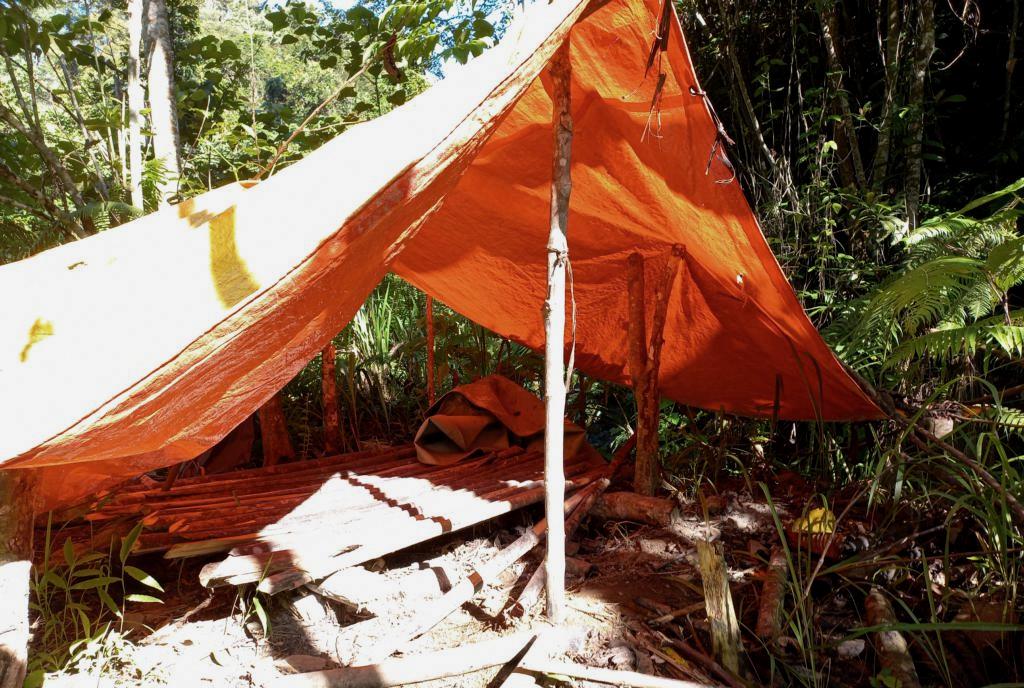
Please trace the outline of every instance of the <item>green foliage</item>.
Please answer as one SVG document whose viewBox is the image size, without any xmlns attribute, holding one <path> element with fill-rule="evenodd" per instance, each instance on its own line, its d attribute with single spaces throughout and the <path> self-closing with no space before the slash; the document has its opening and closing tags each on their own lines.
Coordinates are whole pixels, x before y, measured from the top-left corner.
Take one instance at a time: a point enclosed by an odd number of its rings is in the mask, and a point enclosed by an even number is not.
<svg viewBox="0 0 1024 688">
<path fill-rule="evenodd" d="M 894 373 L 907 382 L 907 363 L 922 360 L 937 366 L 968 364 L 987 370 L 1024 355 L 1024 311 L 1011 308 L 1011 292 L 1024 282 L 1024 238 L 1017 226 L 1021 214 L 1019 193 L 1024 184 L 1024 179 L 955 211 L 936 216 L 895 242 L 904 257 L 903 267 L 860 300 L 851 304 L 825 333 L 838 351 L 867 373 L 880 364 L 879 374 Z"/>
<path fill-rule="evenodd" d="M 178 0 L 169 4 L 181 169 L 176 183 L 179 197 L 189 197 L 218 186 L 263 174 L 283 142 L 293 137 L 275 169 L 300 158 L 353 125 L 382 114 L 419 93 L 447 61 L 465 62 L 491 45 L 497 29 L 489 19 L 497 7 L 496 0 L 478 3 L 455 0 L 425 3 L 377 2 L 341 10 L 327 4 L 296 2 L 270 6 L 245 0 L 205 3 L 195 0 Z M 139 212 L 130 208 L 127 163 L 127 20 L 125 6 L 72 2 L 56 13 L 49 3 L 0 4 L 0 39 L 6 51 L 0 72 L 0 261 L 22 258 L 44 248 L 135 219 Z M 148 122 L 143 122 L 145 212 L 159 205 L 158 181 L 168 180 L 161 163 L 150 157 Z"/>
<path fill-rule="evenodd" d="M 125 613 L 130 603 L 161 603 L 160 599 L 152 595 L 128 590 L 164 591 L 159 582 L 144 570 L 126 563 L 142 530 L 141 522 L 109 552 L 82 551 L 66 538 L 58 550 L 51 524 L 47 525 L 42 562 L 33 568 L 30 608 L 38 626 L 33 642 L 34 651 L 30 657 L 28 685 L 36 685 L 45 673 L 68 670 L 103 669 L 105 665 L 124 661 L 128 653 L 124 627 Z"/>
</svg>

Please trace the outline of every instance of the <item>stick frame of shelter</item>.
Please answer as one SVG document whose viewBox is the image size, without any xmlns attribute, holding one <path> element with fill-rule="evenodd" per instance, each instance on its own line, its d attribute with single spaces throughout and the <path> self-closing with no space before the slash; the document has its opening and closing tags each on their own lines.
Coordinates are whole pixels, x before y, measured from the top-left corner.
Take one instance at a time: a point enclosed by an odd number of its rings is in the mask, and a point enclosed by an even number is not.
<svg viewBox="0 0 1024 688">
<path fill-rule="evenodd" d="M 545 377 L 544 390 L 545 412 L 545 512 L 548 518 L 547 556 L 545 562 L 547 613 L 552 622 L 560 623 L 565 617 L 565 527 L 563 509 L 565 494 L 565 480 L 563 464 L 566 387 L 564 369 L 566 265 L 568 261 L 567 226 L 571 184 L 571 150 L 573 131 L 571 112 L 571 67 L 568 39 L 559 48 L 551 62 L 552 92 L 552 123 L 554 143 L 549 234 L 547 244 L 547 296 L 543 308 L 545 340 Z"/>
<path fill-rule="evenodd" d="M 281 399 L 280 393 L 275 393 L 258 411 L 264 466 L 273 466 L 280 462 L 281 458 L 289 460 L 295 458 L 294 450 L 289 436 Z"/>
<path fill-rule="evenodd" d="M 436 400 L 435 377 L 435 329 L 433 313 L 434 300 L 431 295 L 426 294 L 425 305 L 426 358 L 426 374 L 427 400 L 428 406 L 432 406 Z"/>
<path fill-rule="evenodd" d="M 321 384 L 324 438 L 324 455 L 331 455 L 339 453 L 343 450 L 343 441 L 340 422 L 340 412 L 337 387 L 336 366 L 337 351 L 332 340 L 321 351 Z"/>
<path fill-rule="evenodd" d="M 669 298 L 685 256 L 685 248 L 675 245 L 663 268 L 656 274 L 651 296 L 653 313 L 649 332 L 646 321 L 648 302 L 647 297 L 646 260 L 640 253 L 634 252 L 627 258 L 628 306 L 629 321 L 627 326 L 628 346 L 628 362 L 637 409 L 636 449 L 634 491 L 641 495 L 650 496 L 655 494 L 661 481 L 658 434 L 660 411 L 660 394 L 658 382 Z"/>
<path fill-rule="evenodd" d="M 34 477 L 31 472 L 16 470 L 0 470 L 0 592 L 0 610 L 4 619 L 0 622 L 0 688 L 21 688 L 27 668 L 28 645 L 30 634 L 29 617 L 30 577 L 33 546 L 33 505 L 32 501 Z"/>
</svg>

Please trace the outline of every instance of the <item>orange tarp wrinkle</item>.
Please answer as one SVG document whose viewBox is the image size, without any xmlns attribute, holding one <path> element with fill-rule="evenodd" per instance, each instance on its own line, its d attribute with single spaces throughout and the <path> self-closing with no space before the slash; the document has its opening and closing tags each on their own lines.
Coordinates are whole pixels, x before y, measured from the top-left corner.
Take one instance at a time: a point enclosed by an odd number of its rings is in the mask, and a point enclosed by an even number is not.
<svg viewBox="0 0 1024 688">
<path fill-rule="evenodd" d="M 697 81 L 678 21 L 658 0 L 557 0 L 534 5 L 497 46 L 394 112 L 356 127 L 260 184 L 232 184 L 87 239 L 0 268 L 0 292 L 9 295 L 0 318 L 0 463 L 43 472 L 41 509 L 64 504 L 118 480 L 194 457 L 223 437 L 274 394 L 348 322 L 364 299 L 391 270 L 471 319 L 524 345 L 541 349 L 545 253 L 552 147 L 548 64 L 557 47 L 570 41 L 574 130 L 569 238 L 577 310 L 576 363 L 585 373 L 611 381 L 627 383 L 625 260 L 635 251 L 645 256 L 650 285 L 674 248 L 685 253 L 685 268 L 671 290 L 659 389 L 678 402 L 742 415 L 832 421 L 876 418 L 881 414 L 849 377 L 810 323 L 773 256 L 721 148 L 718 128 Z M 665 39 L 651 52 L 659 28 Z"/>
</svg>

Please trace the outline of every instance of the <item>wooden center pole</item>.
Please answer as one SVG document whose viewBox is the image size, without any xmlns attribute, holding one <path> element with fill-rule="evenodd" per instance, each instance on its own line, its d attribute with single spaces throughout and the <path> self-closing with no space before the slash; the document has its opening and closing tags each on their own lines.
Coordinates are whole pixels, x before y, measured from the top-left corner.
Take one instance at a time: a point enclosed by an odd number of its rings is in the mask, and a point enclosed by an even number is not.
<svg viewBox="0 0 1024 688">
<path fill-rule="evenodd" d="M 0 688 L 21 688 L 27 668 L 27 650 L 30 636 L 29 609 L 33 524 L 33 475 L 25 470 L 0 470 Z"/>
<path fill-rule="evenodd" d="M 543 309 L 545 333 L 545 380 L 544 389 L 545 411 L 545 509 L 548 520 L 547 555 L 545 566 L 548 617 L 555 623 L 560 623 L 565 617 L 565 529 L 563 509 L 565 486 L 563 461 L 566 385 L 564 369 L 566 265 L 568 259 L 567 224 L 571 187 L 570 164 L 572 136 L 572 121 L 570 111 L 570 70 L 569 47 L 566 43 L 561 46 L 551 62 L 554 144 L 553 177 L 551 193 L 550 228 L 547 245 L 547 296 Z"/>
<path fill-rule="evenodd" d="M 433 312 L 433 297 L 427 294 L 425 308 L 426 348 L 426 378 L 428 406 L 432 406 L 436 399 L 435 378 L 435 332 Z"/>
</svg>

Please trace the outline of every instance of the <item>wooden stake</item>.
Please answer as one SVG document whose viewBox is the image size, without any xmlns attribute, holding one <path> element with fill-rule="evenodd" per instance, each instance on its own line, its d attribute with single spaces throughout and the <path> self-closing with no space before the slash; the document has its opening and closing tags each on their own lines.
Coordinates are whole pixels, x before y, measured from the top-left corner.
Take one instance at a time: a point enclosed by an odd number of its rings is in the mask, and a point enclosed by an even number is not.
<svg viewBox="0 0 1024 688">
<path fill-rule="evenodd" d="M 646 293 L 645 262 L 640 253 L 632 253 L 627 260 L 628 304 L 628 364 L 637 407 L 637 441 L 634 480 L 634 490 L 641 495 L 654 495 L 661 481 L 658 439 L 660 409 L 660 397 L 658 381 L 669 297 L 681 262 L 683 249 L 677 245 L 673 250 L 661 275 L 657 277 L 653 292 L 653 303 L 647 304 Z M 650 332 L 646 327 L 648 305 L 653 308 Z"/>
<path fill-rule="evenodd" d="M 0 688 L 21 688 L 27 668 L 27 649 L 30 635 L 28 605 L 29 601 L 33 527 L 33 476 L 24 470 L 0 470 L 0 592 L 0 669 Z"/>
<path fill-rule="evenodd" d="M 778 640 L 781 634 L 784 609 L 783 604 L 785 597 L 786 581 L 788 577 L 788 566 L 784 550 L 780 545 L 772 549 L 767 573 L 763 584 L 755 633 L 767 646 L 773 646 Z"/>
<path fill-rule="evenodd" d="M 565 536 L 563 507 L 565 487 L 563 465 L 566 388 L 563 358 L 565 339 L 565 299 L 566 265 L 568 258 L 567 225 L 571 184 L 570 162 L 573 130 L 570 106 L 571 71 L 568 42 L 561 46 L 551 62 L 554 150 L 549 235 L 547 245 L 547 298 L 543 307 L 545 338 L 545 510 L 549 518 L 546 563 L 547 613 L 553 622 L 560 623 L 565 617 Z"/>
<path fill-rule="evenodd" d="M 433 312 L 433 297 L 427 293 L 425 308 L 426 340 L 426 374 L 427 396 L 428 406 L 432 406 L 436 400 L 435 377 L 435 330 Z"/>
<path fill-rule="evenodd" d="M 294 459 L 294 452 L 288 432 L 283 410 L 280 394 L 276 394 L 258 410 L 261 435 L 264 466 L 274 466 L 282 459 Z"/>
<path fill-rule="evenodd" d="M 657 427 L 651 428 L 649 424 L 651 416 L 649 408 L 652 402 L 649 384 L 647 347 L 644 260 L 640 253 L 632 253 L 627 260 L 628 334 L 628 364 L 637 409 L 636 450 L 634 480 L 634 490 L 641 495 L 652 495 L 656 492 L 660 479 L 657 451 Z"/>
<path fill-rule="evenodd" d="M 332 340 L 321 352 L 322 362 L 322 369 L 321 382 L 324 435 L 324 453 L 328 456 L 336 454 L 343 450 L 343 441 L 340 424 L 340 412 L 337 389 L 336 366 L 337 351 Z"/>
</svg>

